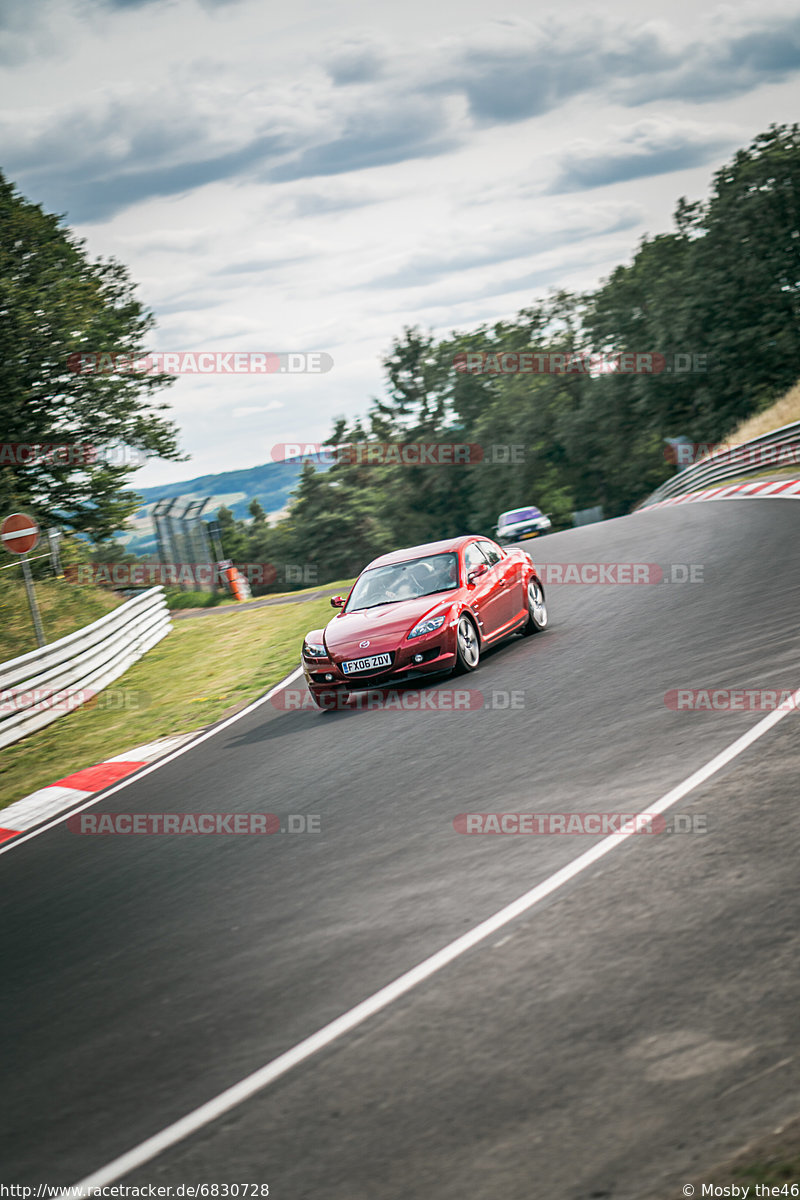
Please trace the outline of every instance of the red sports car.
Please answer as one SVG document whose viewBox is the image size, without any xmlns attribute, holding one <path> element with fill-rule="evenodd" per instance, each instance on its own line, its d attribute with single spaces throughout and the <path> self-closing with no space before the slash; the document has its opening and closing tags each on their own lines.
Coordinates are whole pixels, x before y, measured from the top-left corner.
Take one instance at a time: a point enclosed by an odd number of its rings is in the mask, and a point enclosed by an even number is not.
<svg viewBox="0 0 800 1200">
<path fill-rule="evenodd" d="M 503 549 L 487 538 L 466 536 L 405 549 L 378 557 L 362 571 L 347 597 L 337 596 L 330 603 L 341 610 L 324 628 L 310 631 L 302 646 L 302 663 L 311 695 L 320 708 L 335 708 L 351 690 L 443 671 L 468 672 L 477 668 L 482 650 L 517 632 L 530 635 L 547 627 L 544 588 L 530 557 L 520 549 Z"/>
</svg>

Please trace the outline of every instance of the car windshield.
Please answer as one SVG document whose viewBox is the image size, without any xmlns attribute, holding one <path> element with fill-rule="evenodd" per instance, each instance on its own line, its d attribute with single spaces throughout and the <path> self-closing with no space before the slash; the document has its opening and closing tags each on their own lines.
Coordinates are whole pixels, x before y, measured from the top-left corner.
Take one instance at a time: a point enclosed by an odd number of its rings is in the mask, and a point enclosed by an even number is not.
<svg viewBox="0 0 800 1200">
<path fill-rule="evenodd" d="M 458 559 L 456 554 L 448 552 L 366 570 L 357 581 L 345 608 L 347 612 L 420 597 L 458 588 Z"/>
<path fill-rule="evenodd" d="M 541 513 L 538 508 L 531 506 L 532 507 L 523 508 L 502 514 L 499 521 L 500 526 L 511 524 L 529 519 L 535 519 L 541 517 Z"/>
</svg>

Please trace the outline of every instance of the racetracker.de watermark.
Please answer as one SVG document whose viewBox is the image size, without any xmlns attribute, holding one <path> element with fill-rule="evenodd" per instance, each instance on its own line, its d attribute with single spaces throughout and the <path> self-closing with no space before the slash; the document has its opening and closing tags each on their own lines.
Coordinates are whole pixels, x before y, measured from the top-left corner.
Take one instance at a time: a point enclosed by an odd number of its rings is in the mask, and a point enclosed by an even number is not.
<svg viewBox="0 0 800 1200">
<path fill-rule="evenodd" d="M 84 835 L 197 835 L 201 836 L 222 835 L 244 836 L 249 835 L 266 836 L 281 833 L 321 833 L 321 814 L 231 813 L 109 813 L 82 812 L 67 818 L 66 825 L 72 833 Z"/>
<path fill-rule="evenodd" d="M 54 711 L 60 713 L 68 713 L 82 707 L 109 712 L 140 712 L 151 704 L 151 695 L 137 688 L 111 687 L 100 691 L 86 687 L 57 689 L 48 688 L 13 687 L 0 691 L 0 715 L 8 715 L 23 711 L 29 714 L 42 711 Z"/>
<path fill-rule="evenodd" d="M 329 373 L 334 364 L 332 356 L 326 352 L 209 351 L 162 351 L 139 356 L 118 352 L 87 351 L 72 353 L 67 360 L 67 367 L 72 373 L 119 375 L 123 374 L 220 375 L 315 374 Z"/>
<path fill-rule="evenodd" d="M 529 351 L 506 351 L 488 350 L 461 352 L 453 357 L 453 366 L 457 372 L 483 375 L 522 374 L 543 375 L 660 374 L 706 373 L 709 369 L 709 355 L 702 353 L 663 353 L 651 351 L 612 352 L 590 351 L 540 353 Z"/>
<path fill-rule="evenodd" d="M 73 466 L 98 462 L 98 452 L 96 447 L 88 443 L 45 443 L 5 442 L 0 444 L 0 466 L 64 465 Z"/>
<path fill-rule="evenodd" d="M 458 712 L 468 712 L 480 710 L 495 711 L 518 711 L 526 707 L 526 693 L 525 689 L 509 690 L 494 689 L 488 694 L 476 689 L 463 688 L 439 690 L 378 688 L 351 692 L 331 689 L 317 704 L 305 687 L 299 688 L 286 688 L 271 697 L 272 706 L 281 711 L 315 710 L 320 707 L 346 711 Z"/>
<path fill-rule="evenodd" d="M 536 563 L 536 570 L 543 584 L 547 586 L 560 585 L 653 585 L 665 583 L 705 583 L 704 564 L 609 563 Z"/>
<path fill-rule="evenodd" d="M 453 819 L 453 828 L 458 833 L 472 835 L 593 835 L 630 834 L 707 833 L 707 818 L 705 814 L 686 814 L 674 813 L 667 816 L 645 812 L 633 814 L 615 813 L 550 813 L 528 812 L 524 813 L 461 813 Z"/>
<path fill-rule="evenodd" d="M 271 458 L 277 462 L 310 463 L 326 465 L 346 464 L 364 466 L 421 466 L 512 465 L 524 463 L 527 450 L 523 444 L 495 443 L 484 445 L 475 443 L 437 442 L 384 443 L 365 441 L 339 444 L 313 443 L 282 443 L 274 445 L 271 450 Z"/>
<path fill-rule="evenodd" d="M 116 587 L 139 587 L 160 585 L 201 587 L 211 585 L 226 586 L 225 570 L 211 563 L 185 563 L 147 562 L 130 564 L 120 563 L 87 563 L 66 567 L 63 572 L 67 581 L 80 584 L 105 585 Z M 314 584 L 318 582 L 318 564 L 307 563 L 234 563 L 234 567 L 251 585 L 294 584 Z"/>
<path fill-rule="evenodd" d="M 773 445 L 748 445 L 738 446 L 725 443 L 699 443 L 675 441 L 665 447 L 664 456 L 668 462 L 681 466 L 691 465 L 703 458 L 713 456 L 715 465 L 733 465 L 748 468 L 774 468 L 800 465 L 800 446 L 794 445 L 777 446 Z"/>
<path fill-rule="evenodd" d="M 708 688 L 704 689 L 672 689 L 664 694 L 664 705 L 674 711 L 713 712 L 752 712 L 767 713 L 777 711 L 790 711 L 798 707 L 798 693 L 786 689 L 766 688 L 741 688 L 737 689 Z"/>
<path fill-rule="evenodd" d="M 113 445 L 96 445 L 84 442 L 64 443 L 18 442 L 0 442 L 0 466 L 35 467 L 45 468 L 78 467 L 99 464 L 113 466 L 141 466 L 148 460 L 146 451 L 121 444 Z"/>
</svg>

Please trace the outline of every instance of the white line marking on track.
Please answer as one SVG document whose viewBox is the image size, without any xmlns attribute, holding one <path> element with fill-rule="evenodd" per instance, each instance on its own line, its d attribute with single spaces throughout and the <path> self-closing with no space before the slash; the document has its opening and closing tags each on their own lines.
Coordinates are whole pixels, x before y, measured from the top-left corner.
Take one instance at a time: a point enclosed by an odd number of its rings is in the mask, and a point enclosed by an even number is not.
<svg viewBox="0 0 800 1200">
<path fill-rule="evenodd" d="M 78 1196 L 77 1189 L 88 1190 L 110 1184 L 149 1161 L 249 1099 L 295 1067 L 325 1048 L 391 1004 L 563 886 L 634 834 L 635 821 L 630 831 L 608 835 L 566 866 L 493 915 L 307 1038 L 201 1106 L 60 1194 L 63 1198 Z M 800 705 L 799 688 L 784 707 L 771 712 L 746 733 L 654 803 L 647 804 L 646 812 L 655 815 L 662 813 L 712 777 Z"/>
<path fill-rule="evenodd" d="M 58 824 L 62 823 L 70 817 L 130 785 L 139 781 L 144 777 L 179 757 L 250 713 L 269 700 L 274 695 L 303 674 L 302 667 L 299 667 L 268 692 L 239 712 L 168 754 L 158 759 L 150 765 L 123 779 L 113 786 L 93 794 L 85 803 L 75 806 L 64 812 L 47 824 L 38 827 L 29 833 L 12 839 L 0 846 L 0 855 L 7 853 Z M 2 809 L 0 809 L 0 825 L 2 825 Z"/>
</svg>

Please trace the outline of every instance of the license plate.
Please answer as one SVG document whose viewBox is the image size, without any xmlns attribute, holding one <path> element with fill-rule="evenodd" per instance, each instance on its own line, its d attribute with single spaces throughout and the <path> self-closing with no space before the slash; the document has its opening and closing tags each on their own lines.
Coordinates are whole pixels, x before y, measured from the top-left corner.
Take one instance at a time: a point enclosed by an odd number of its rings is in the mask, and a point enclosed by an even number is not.
<svg viewBox="0 0 800 1200">
<path fill-rule="evenodd" d="M 354 660 L 346 661 L 342 663 L 342 669 L 345 674 L 352 674 L 391 665 L 391 657 L 389 653 L 385 653 Z"/>
<path fill-rule="evenodd" d="M 525 539 L 530 537 L 534 537 L 538 536 L 539 531 L 531 531 L 523 534 L 521 539 Z"/>
</svg>

